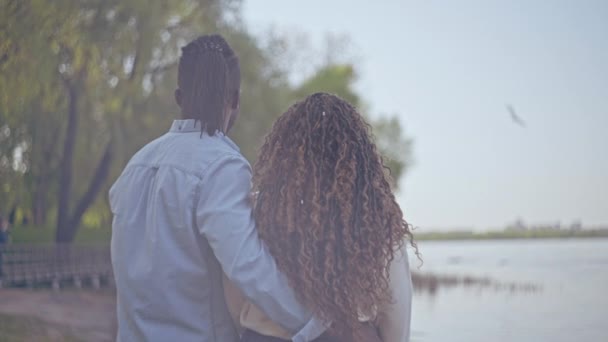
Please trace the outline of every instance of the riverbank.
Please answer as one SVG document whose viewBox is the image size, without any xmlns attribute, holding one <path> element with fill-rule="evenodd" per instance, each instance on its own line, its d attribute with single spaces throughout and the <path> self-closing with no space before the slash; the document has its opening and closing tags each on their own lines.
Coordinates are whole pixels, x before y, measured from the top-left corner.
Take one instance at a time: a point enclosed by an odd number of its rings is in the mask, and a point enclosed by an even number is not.
<svg viewBox="0 0 608 342">
<path fill-rule="evenodd" d="M 552 238 L 557 239 L 580 238 L 601 238 L 608 237 L 608 229 L 563 230 L 526 230 L 518 231 L 514 230 L 475 232 L 471 231 L 427 231 L 423 229 L 416 229 L 414 232 L 415 239 L 419 241 L 436 240 L 489 240 L 512 239 L 543 239 Z M 32 243 L 51 244 L 54 240 L 54 229 L 46 227 L 45 228 L 33 227 L 18 227 L 11 232 L 12 238 L 12 243 Z M 104 244 L 109 243 L 111 235 L 111 229 L 91 228 L 80 229 L 76 237 L 75 243 L 80 244 Z"/>
<path fill-rule="evenodd" d="M 20 342 L 25 341 L 48 342 L 79 342 L 84 340 L 76 336 L 67 328 L 63 326 L 59 326 L 37 318 L 30 316 L 0 314 L 0 341 L 7 342 Z"/>
<path fill-rule="evenodd" d="M 608 229 L 591 229 L 589 230 L 526 230 L 518 231 L 514 230 L 502 231 L 493 231 L 479 232 L 467 231 L 425 232 L 418 230 L 414 231 L 415 239 L 420 241 L 435 240 L 489 240 L 512 239 L 546 239 L 553 238 L 557 239 L 580 238 L 601 238 L 608 237 Z"/>
<path fill-rule="evenodd" d="M 84 291 L 74 290 L 57 292 L 45 290 L 0 289 L 0 341 L 95 341 L 104 342 L 113 340 L 116 328 L 115 309 L 115 296 L 113 291 Z"/>
<path fill-rule="evenodd" d="M 116 331 L 115 294 L 113 290 L 101 290 L 97 291 L 69 289 L 56 292 L 49 289 L 38 289 L 34 290 L 20 289 L 0 289 L 0 341 L 4 342 L 31 341 L 53 342 L 58 341 L 89 341 L 98 342 L 113 341 Z M 539 288 L 532 284 L 500 283 L 493 279 L 468 276 L 440 275 L 428 273 L 422 273 L 414 271 L 411 275 L 416 293 L 434 296 L 439 290 L 458 287 L 492 291 L 527 292 L 539 291 Z"/>
</svg>

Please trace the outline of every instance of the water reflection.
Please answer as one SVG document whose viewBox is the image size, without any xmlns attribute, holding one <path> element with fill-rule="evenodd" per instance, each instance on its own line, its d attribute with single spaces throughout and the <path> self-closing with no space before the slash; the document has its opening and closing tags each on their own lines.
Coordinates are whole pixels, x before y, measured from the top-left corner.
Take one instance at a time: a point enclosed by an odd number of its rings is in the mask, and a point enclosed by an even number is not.
<svg viewBox="0 0 608 342">
<path fill-rule="evenodd" d="M 552 239 L 546 240 L 454 241 L 421 242 L 419 246 L 424 254 L 424 263 L 420 269 L 414 255 L 410 260 L 415 288 L 412 312 L 412 341 L 423 342 L 465 341 L 469 342 L 504 341 L 535 342 L 543 341 L 560 342 L 583 341 L 587 342 L 608 341 L 608 298 L 605 294 L 608 281 L 608 239 Z"/>
<path fill-rule="evenodd" d="M 453 275 L 437 274 L 426 272 L 414 272 L 412 274 L 412 279 L 415 293 L 427 294 L 431 296 L 436 296 L 438 291 L 441 289 L 455 288 L 459 287 L 464 288 L 470 288 L 482 290 L 507 291 L 510 293 L 533 293 L 542 291 L 542 286 L 536 284 L 530 283 L 503 282 L 487 277 L 478 277 L 466 275 Z"/>
</svg>

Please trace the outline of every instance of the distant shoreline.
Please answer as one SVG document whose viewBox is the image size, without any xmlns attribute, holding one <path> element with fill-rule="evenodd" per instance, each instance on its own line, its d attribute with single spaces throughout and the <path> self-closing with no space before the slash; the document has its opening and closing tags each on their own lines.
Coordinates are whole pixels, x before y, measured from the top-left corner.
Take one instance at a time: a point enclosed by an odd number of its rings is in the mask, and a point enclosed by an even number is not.
<svg viewBox="0 0 608 342">
<path fill-rule="evenodd" d="M 517 231 L 513 230 L 481 232 L 463 231 L 441 232 L 426 232 L 414 231 L 414 236 L 416 240 L 423 241 L 458 240 L 493 240 L 516 239 L 546 239 L 589 238 L 595 238 L 608 237 L 608 229 L 595 229 L 593 230 L 580 230 L 576 231 L 564 230 L 531 230 Z"/>
<path fill-rule="evenodd" d="M 608 228 L 573 230 L 542 229 L 512 230 L 477 232 L 464 230 L 454 231 L 429 231 L 422 228 L 418 228 L 413 231 L 415 240 L 420 241 L 465 240 L 496 240 L 519 239 L 557 239 L 580 238 L 608 238 Z M 49 227 L 18 227 L 11 229 L 12 243 L 43 243 L 50 244 L 54 243 L 55 230 Z M 75 244 L 88 243 L 110 243 L 111 229 L 89 228 L 84 227 L 77 234 Z"/>
</svg>

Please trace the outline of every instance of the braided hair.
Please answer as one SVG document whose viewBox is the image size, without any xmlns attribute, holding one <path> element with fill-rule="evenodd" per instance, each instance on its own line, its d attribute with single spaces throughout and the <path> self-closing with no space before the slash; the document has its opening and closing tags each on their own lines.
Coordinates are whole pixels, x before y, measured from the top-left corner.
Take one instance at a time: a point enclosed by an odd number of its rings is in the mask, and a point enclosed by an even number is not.
<svg viewBox="0 0 608 342">
<path fill-rule="evenodd" d="M 189 119 L 194 119 L 201 123 L 201 130 L 213 135 L 217 131 L 223 130 L 225 111 L 228 105 L 237 107 L 240 85 L 240 67 L 238 57 L 222 36 L 214 34 L 200 36 L 182 48 L 182 54 L 179 61 L 178 74 L 178 86 L 182 95 L 180 105 L 183 117 Z"/>
<path fill-rule="evenodd" d="M 320 318 L 332 321 L 346 329 L 355 328 L 360 316 L 373 317 L 378 307 L 390 300 L 389 287 L 389 266 L 398 251 L 407 240 L 417 250 L 412 233 L 392 192 L 388 175 L 370 133 L 370 127 L 354 107 L 337 96 L 325 93 L 316 93 L 295 104 L 276 121 L 261 148 L 260 155 L 254 167 L 254 189 L 258 192 L 254 207 L 254 214 L 258 231 L 301 301 L 307 304 Z"/>
</svg>

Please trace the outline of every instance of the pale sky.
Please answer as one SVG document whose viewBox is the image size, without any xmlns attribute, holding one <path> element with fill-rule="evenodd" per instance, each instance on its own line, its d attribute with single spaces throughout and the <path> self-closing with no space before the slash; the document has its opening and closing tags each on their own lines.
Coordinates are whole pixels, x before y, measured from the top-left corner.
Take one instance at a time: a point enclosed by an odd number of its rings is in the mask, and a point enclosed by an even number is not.
<svg viewBox="0 0 608 342">
<path fill-rule="evenodd" d="M 500 228 L 520 217 L 527 223 L 536 224 L 558 222 L 569 224 L 578 218 L 587 225 L 608 224 L 608 1 L 571 1 L 545 0 L 492 1 L 318 0 L 296 1 L 274 0 L 244 0 L 244 18 L 253 32 L 263 32 L 272 26 L 285 32 L 298 31 L 307 33 L 314 39 L 320 39 L 328 33 L 349 35 L 358 56 L 360 76 L 357 86 L 374 113 L 396 113 L 413 141 L 415 165 L 406 176 L 402 191 L 398 197 L 408 222 L 425 230 L 469 227 L 475 229 Z M 513 123 L 505 107 L 511 103 L 526 125 L 525 129 Z"/>
</svg>

